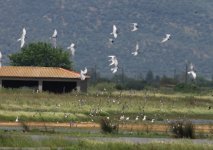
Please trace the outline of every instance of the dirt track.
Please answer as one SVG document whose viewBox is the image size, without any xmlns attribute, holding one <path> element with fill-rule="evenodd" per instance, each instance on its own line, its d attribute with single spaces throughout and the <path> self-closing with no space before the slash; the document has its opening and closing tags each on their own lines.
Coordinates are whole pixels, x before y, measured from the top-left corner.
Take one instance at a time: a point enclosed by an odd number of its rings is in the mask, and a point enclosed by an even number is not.
<svg viewBox="0 0 213 150">
<path fill-rule="evenodd" d="M 28 126 L 29 127 L 49 127 L 68 128 L 100 128 L 100 126 L 98 123 L 88 122 L 81 122 L 75 123 L 77 122 L 63 123 L 44 122 L 27 122 L 23 123 L 15 122 L 0 122 L 0 127 L 22 127 L 23 125 L 24 124 Z M 132 131 L 148 131 L 163 132 L 167 132 L 170 130 L 170 126 L 163 124 L 126 124 L 124 125 L 119 125 L 119 129 L 121 130 Z M 213 132 L 213 125 L 195 125 L 195 130 L 196 132 L 211 133 Z"/>
</svg>

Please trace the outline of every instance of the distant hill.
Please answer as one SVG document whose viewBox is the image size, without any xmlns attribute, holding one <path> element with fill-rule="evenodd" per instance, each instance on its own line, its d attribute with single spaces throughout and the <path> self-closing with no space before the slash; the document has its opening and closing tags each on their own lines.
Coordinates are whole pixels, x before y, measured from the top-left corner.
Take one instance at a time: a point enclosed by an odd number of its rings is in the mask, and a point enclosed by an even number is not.
<svg viewBox="0 0 213 150">
<path fill-rule="evenodd" d="M 107 55 L 115 54 L 118 58 L 120 68 L 117 74 L 121 73 L 121 67 L 126 74 L 133 77 L 139 74 L 145 74 L 148 70 L 152 70 L 156 74 L 163 75 L 163 74 L 172 76 L 175 69 L 177 73 L 184 72 L 186 62 L 192 62 L 195 66 L 196 70 L 198 74 L 206 77 L 211 78 L 213 73 L 213 2 L 212 0 L 105 0 L 37 0 L 33 1 L 29 0 L 0 0 L 0 48 L 4 56 L 3 64 L 8 66 L 8 59 L 6 55 L 19 51 L 19 44 L 17 41 L 21 33 L 23 27 L 26 27 L 27 33 L 26 43 L 40 41 L 50 42 L 49 38 L 52 34 L 54 29 L 58 29 L 58 46 L 65 48 L 69 46 L 71 41 L 76 43 L 76 55 L 74 58 L 75 69 L 78 70 L 86 66 L 91 69 L 96 65 L 98 72 L 106 76 L 111 76 Z M 117 25 L 119 32 L 118 37 L 113 45 L 109 45 L 108 39 L 110 38 L 113 24 Z M 135 47 L 136 42 L 139 42 L 142 53 L 136 57 L 132 56 L 131 53 Z M 136 32 L 130 32 L 132 22 L 137 22 L 140 29 Z M 167 32 L 171 34 L 171 40 L 162 44 L 160 42 Z"/>
</svg>

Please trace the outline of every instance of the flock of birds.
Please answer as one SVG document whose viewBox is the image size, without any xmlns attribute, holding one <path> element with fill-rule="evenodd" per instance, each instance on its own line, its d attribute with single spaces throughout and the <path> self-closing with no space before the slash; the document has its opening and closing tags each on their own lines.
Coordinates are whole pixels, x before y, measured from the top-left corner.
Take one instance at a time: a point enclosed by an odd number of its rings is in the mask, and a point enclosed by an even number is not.
<svg viewBox="0 0 213 150">
<path fill-rule="evenodd" d="M 107 57 L 111 58 L 109 60 L 110 64 L 109 65 L 113 74 L 117 72 L 119 67 L 119 65 L 117 57 L 115 55 L 111 55 Z M 113 29 L 111 33 L 109 34 L 113 36 L 113 38 L 110 38 L 109 41 L 110 41 L 112 45 L 117 38 L 118 38 L 119 34 L 116 25 L 113 25 Z M 25 43 L 26 34 L 26 30 L 27 29 L 23 28 L 22 34 L 20 38 L 16 41 L 20 41 L 20 45 L 21 49 L 23 47 Z M 196 79 L 196 73 L 194 67 L 195 66 L 191 63 L 189 66 L 189 69 L 187 73 L 193 78 L 191 79 Z M 57 42 L 57 30 L 55 29 L 50 39 L 52 39 L 52 43 L 55 48 L 57 47 L 56 40 Z M 137 42 L 134 50 L 131 54 L 134 56 L 136 56 L 140 54 L 140 52 L 139 43 Z M 86 76 L 88 71 L 86 67 L 85 68 L 85 69 L 80 71 L 80 76 L 81 80 L 85 80 L 87 76 Z M 73 57 L 75 54 L 75 45 L 76 44 L 72 43 L 67 48 L 70 52 Z M 162 38 L 161 43 L 164 43 L 170 40 L 171 39 L 171 35 L 170 34 L 166 34 L 164 38 Z M 130 119 L 130 117 L 129 116 L 125 117 L 124 115 L 121 115 L 119 118 L 120 121 L 129 121 Z M 134 32 L 138 30 L 138 23 L 132 23 L 132 27 L 131 31 Z M 147 116 L 143 114 L 142 121 L 146 121 L 147 120 Z M 138 121 L 140 116 L 136 116 L 134 120 L 137 121 Z M 18 115 L 15 121 L 15 122 L 19 122 L 19 118 Z M 156 120 L 154 119 L 149 120 L 153 123 Z M 2 57 L 1 51 L 0 54 L 0 61 Z M 94 114 L 90 113 L 90 117 L 93 117 L 93 115 Z M 64 117 L 68 117 L 67 113 Z M 110 119 L 108 116 L 107 119 Z M 113 103 L 115 102 L 114 100 Z"/>
<path fill-rule="evenodd" d="M 23 48 L 25 44 L 26 33 L 26 29 L 24 28 L 23 28 L 21 37 L 17 40 L 19 42 L 20 40 L 20 48 Z M 49 38 L 52 40 L 52 44 L 54 48 L 57 48 L 57 41 L 58 33 L 56 29 L 55 29 L 51 37 Z M 75 44 L 73 43 L 71 43 L 70 46 L 67 47 L 67 48 L 70 52 L 73 57 L 75 54 Z M 80 72 L 80 76 L 81 80 L 85 80 L 86 79 L 87 69 L 86 67 L 85 70 L 81 70 Z M 2 57 L 1 51 L 0 54 L 0 61 Z"/>
<path fill-rule="evenodd" d="M 108 60 L 112 62 L 108 65 L 110 66 L 114 65 L 114 66 L 111 70 L 113 74 L 117 72 L 118 68 L 118 61 L 116 56 L 114 55 L 110 55 L 112 56 L 107 56 L 111 58 L 112 59 Z M 113 29 L 111 33 L 109 34 L 113 35 L 113 38 L 110 38 L 109 41 L 110 41 L 112 45 L 113 44 L 115 39 L 118 37 L 118 30 L 116 25 L 113 25 Z M 193 80 L 196 79 L 196 72 L 195 72 L 193 64 L 191 62 L 190 66 L 190 70 L 186 73 L 188 73 L 188 75 L 190 75 Z M 134 56 L 137 56 L 139 53 L 140 48 L 139 47 L 139 43 L 137 42 L 134 50 L 131 54 Z M 165 36 L 161 41 L 161 43 L 164 43 L 170 40 L 171 38 L 171 34 L 165 34 Z M 132 27 L 131 31 L 134 32 L 138 30 L 139 28 L 138 23 L 132 23 Z"/>
<path fill-rule="evenodd" d="M 112 67 L 110 70 L 114 74 L 118 71 L 119 65 L 117 57 L 115 55 L 111 55 L 107 57 L 110 57 L 109 61 L 112 62 L 108 65 Z M 119 34 L 118 29 L 116 25 L 113 25 L 112 30 L 113 31 L 109 34 L 113 36 L 112 38 L 109 38 L 110 43 L 113 44 L 116 39 L 118 38 Z M 21 37 L 16 41 L 20 42 L 20 48 L 23 48 L 25 44 L 26 33 L 26 29 L 24 28 L 23 28 Z M 58 33 L 56 29 L 55 29 L 51 37 L 49 38 L 52 40 L 52 44 L 55 49 L 57 46 L 57 38 Z M 195 72 L 193 64 L 190 64 L 189 71 L 187 72 L 188 74 L 193 80 L 196 79 L 196 72 Z M 67 48 L 70 52 L 71 56 L 74 56 L 75 54 L 76 48 L 75 43 L 71 43 Z M 140 54 L 140 47 L 138 42 L 137 41 L 135 48 L 131 54 L 134 56 L 136 56 Z M 81 80 L 85 80 L 87 76 L 86 77 L 87 71 L 87 69 L 86 66 L 84 70 L 80 70 L 80 76 Z M 135 32 L 138 31 L 139 28 L 138 23 L 131 23 L 132 27 L 131 28 L 131 32 Z M 171 38 L 171 34 L 165 34 L 165 36 L 166 37 L 162 38 L 161 43 L 164 43 L 170 40 Z M 0 67 L 1 65 L 2 55 L 0 50 Z"/>
<path fill-rule="evenodd" d="M 111 58 L 109 61 L 111 61 L 111 64 L 108 66 L 114 65 L 113 69 L 112 67 L 111 70 L 113 74 L 117 72 L 118 68 L 118 61 L 116 56 L 114 55 L 110 55 L 112 56 L 107 56 Z M 111 44 L 113 44 L 115 39 L 118 37 L 118 30 L 116 25 L 113 25 L 113 29 L 111 33 L 110 34 L 114 37 L 109 39 L 109 40 Z M 137 56 L 139 53 L 139 43 L 137 42 L 134 50 L 131 54 L 134 56 Z M 131 31 L 134 32 L 138 30 L 139 28 L 138 23 L 132 23 L 132 27 Z M 171 35 L 170 34 L 166 34 L 166 37 L 162 39 L 164 40 L 161 41 L 161 43 L 167 42 L 170 38 Z"/>
</svg>

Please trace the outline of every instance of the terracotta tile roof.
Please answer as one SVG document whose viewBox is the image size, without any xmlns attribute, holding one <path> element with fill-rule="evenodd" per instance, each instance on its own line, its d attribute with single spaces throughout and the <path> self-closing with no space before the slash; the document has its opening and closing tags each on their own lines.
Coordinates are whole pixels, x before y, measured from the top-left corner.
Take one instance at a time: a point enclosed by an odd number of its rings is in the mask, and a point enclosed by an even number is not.
<svg viewBox="0 0 213 150">
<path fill-rule="evenodd" d="M 53 67 L 41 67 L 23 66 L 4 66 L 0 67 L 0 77 L 10 77 L 27 78 L 76 78 L 80 78 L 80 74 L 76 72 L 69 70 L 61 68 Z"/>
</svg>

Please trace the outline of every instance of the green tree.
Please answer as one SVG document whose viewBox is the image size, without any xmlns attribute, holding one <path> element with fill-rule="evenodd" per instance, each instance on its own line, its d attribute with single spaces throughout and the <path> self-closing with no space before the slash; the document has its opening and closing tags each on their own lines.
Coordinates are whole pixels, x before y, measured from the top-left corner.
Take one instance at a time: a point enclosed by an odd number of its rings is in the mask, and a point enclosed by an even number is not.
<svg viewBox="0 0 213 150">
<path fill-rule="evenodd" d="M 72 67 L 72 61 L 71 63 L 69 52 L 65 51 L 61 48 L 53 48 L 50 43 L 39 42 L 37 43 L 31 43 L 22 48 L 20 52 L 13 54 L 9 56 L 10 62 L 11 65 L 18 66 L 35 66 L 54 67 L 60 67 L 68 69 L 71 69 Z"/>
</svg>

